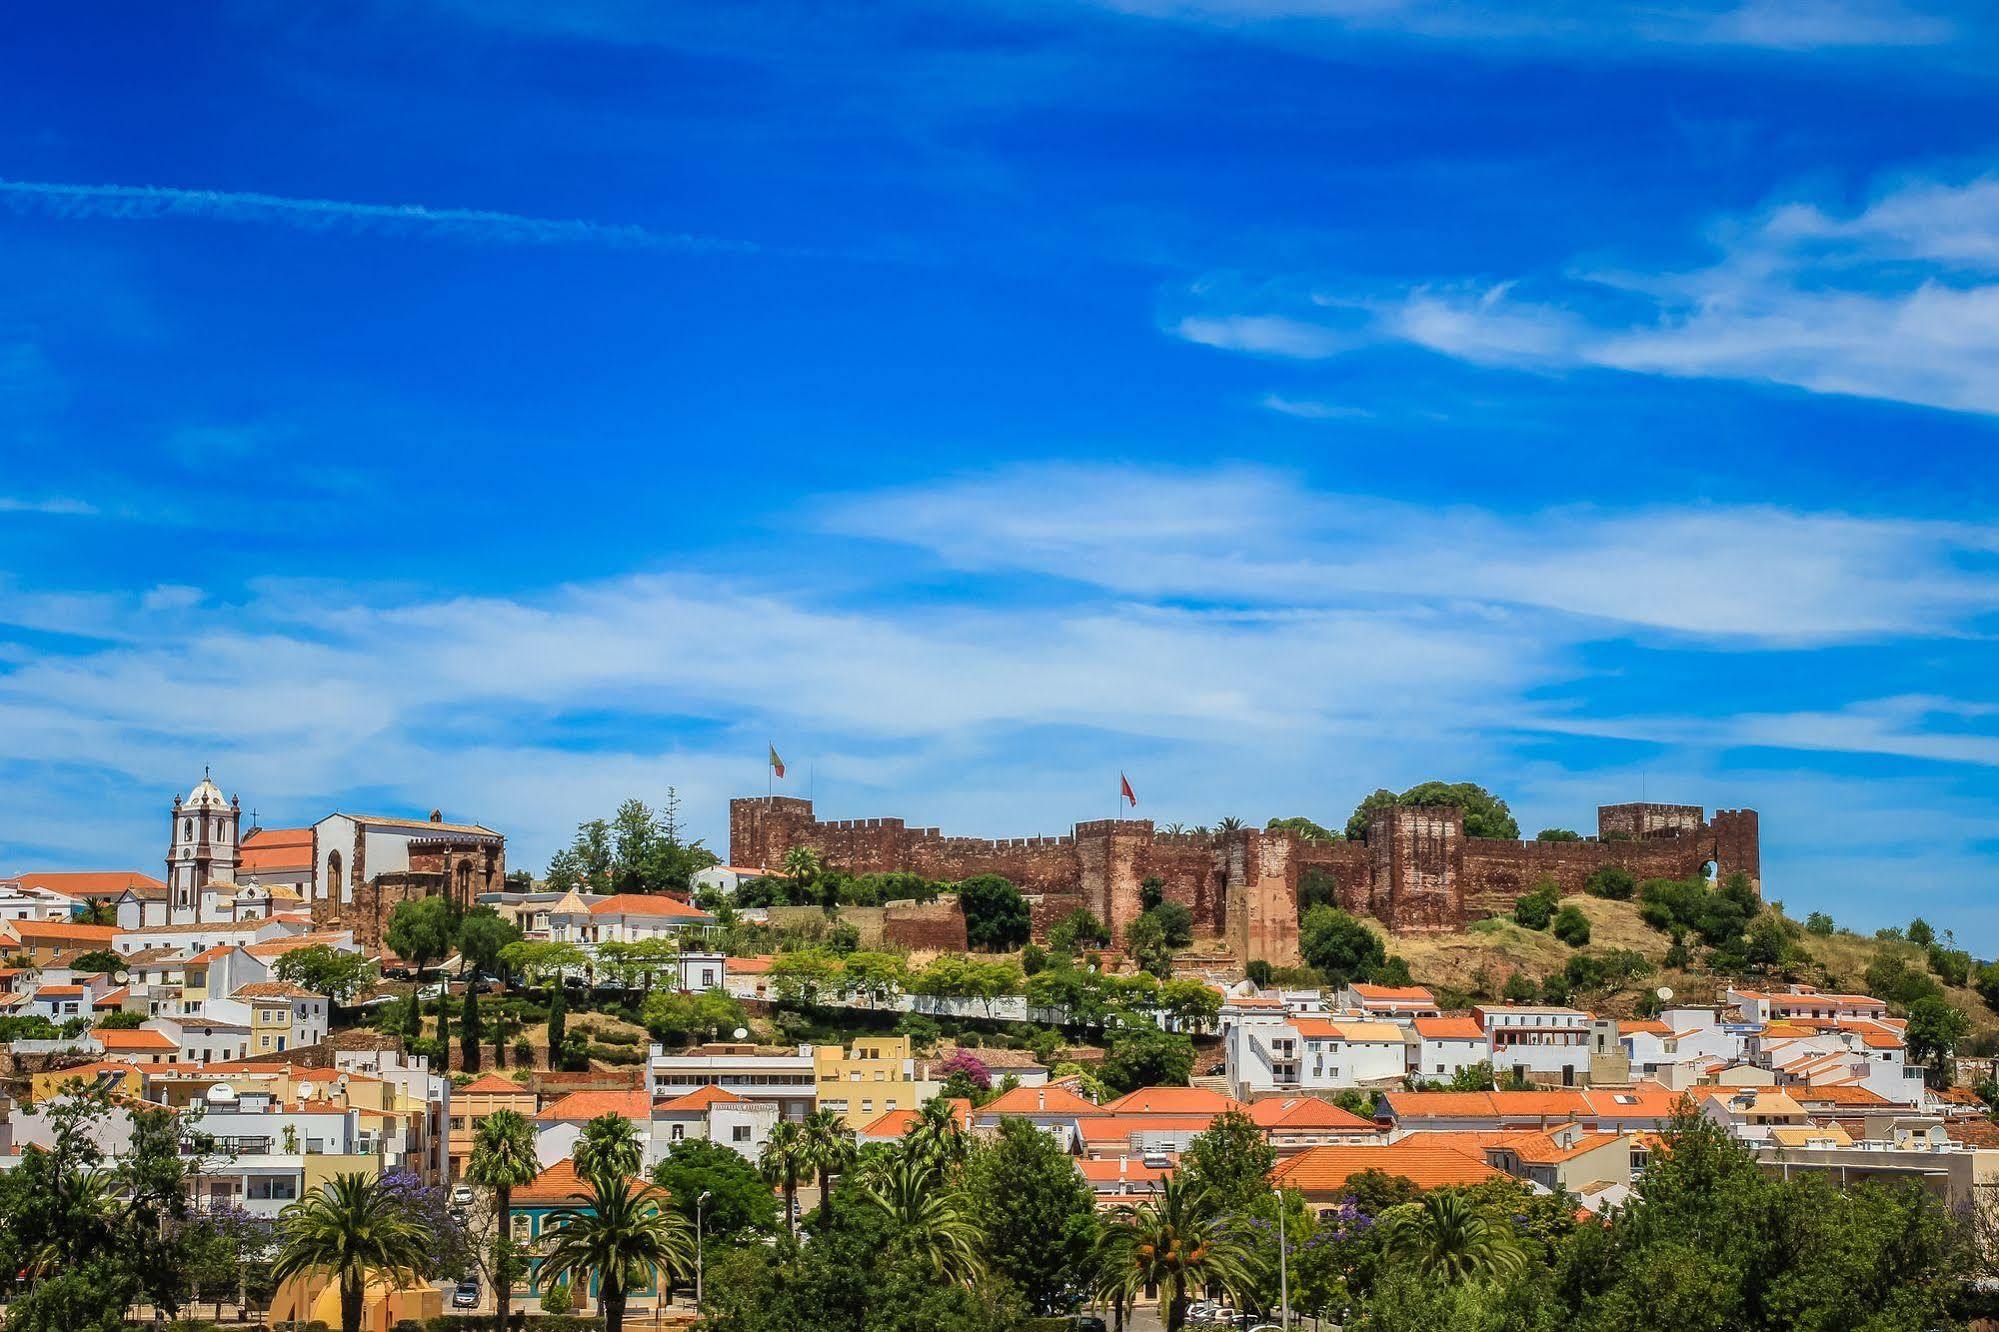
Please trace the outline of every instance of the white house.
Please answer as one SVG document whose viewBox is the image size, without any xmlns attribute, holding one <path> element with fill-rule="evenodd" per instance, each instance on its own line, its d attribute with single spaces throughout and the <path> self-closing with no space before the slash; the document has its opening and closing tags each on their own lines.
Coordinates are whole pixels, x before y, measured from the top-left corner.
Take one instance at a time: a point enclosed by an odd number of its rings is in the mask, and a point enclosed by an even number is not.
<svg viewBox="0 0 1999 1332">
<path fill-rule="evenodd" d="M 1407 1075 L 1413 1080 L 1448 1082 L 1462 1070 L 1481 1063 L 1490 1063 L 1491 1054 L 1486 1031 L 1471 1017 L 1434 1017 L 1413 1017 L 1408 1025 L 1413 1038 L 1407 1048 L 1408 1060 Z"/>
<path fill-rule="evenodd" d="M 1727 993 L 1728 1002 L 1738 1008 L 1746 1021 L 1759 1024 L 1800 1019 L 1827 1021 L 1854 1018 L 1880 1019 L 1887 1016 L 1887 1006 L 1883 1001 L 1864 995 L 1824 993 L 1806 985 L 1791 985 L 1780 991 L 1764 992 L 1730 988 Z"/>
<path fill-rule="evenodd" d="M 718 1087 L 711 1086 L 654 1104 L 651 1123 L 652 1160 L 662 1159 L 676 1142 L 691 1139 L 703 1139 L 729 1147 L 753 1163 L 757 1161 L 779 1116 L 776 1102 L 753 1100 Z"/>
<path fill-rule="evenodd" d="M 1383 986 L 1355 982 L 1343 987 L 1338 993 L 1338 1003 L 1341 1008 L 1376 1018 L 1395 1020 L 1442 1016 L 1431 990 L 1420 986 Z"/>
<path fill-rule="evenodd" d="M 548 923 L 551 940 L 589 946 L 611 942 L 627 943 L 677 937 L 688 929 L 714 925 L 714 918 L 705 912 L 669 896 L 653 894 L 616 894 L 585 905 L 579 899 L 572 903 L 568 898 L 549 910 Z"/>
<path fill-rule="evenodd" d="M 644 1091 L 583 1091 L 572 1093 L 545 1107 L 536 1115 L 534 1123 L 537 1157 L 545 1168 L 573 1156 L 575 1145 L 587 1123 L 602 1114 L 615 1113 L 642 1125 L 651 1119 L 652 1098 Z M 655 1164 L 659 1156 L 648 1135 L 645 1168 Z"/>
<path fill-rule="evenodd" d="M 818 1083 L 811 1046 L 775 1052 L 754 1046 L 724 1043 L 699 1047 L 689 1053 L 668 1055 L 662 1046 L 652 1046 L 649 1059 L 649 1090 L 652 1100 L 672 1099 L 708 1086 L 720 1087 L 749 1099 L 773 1102 L 784 1119 L 801 1120 L 815 1107 Z"/>
<path fill-rule="evenodd" d="M 1518 1074 L 1534 1080 L 1557 1081 L 1565 1087 L 1587 1083 L 1591 1060 L 1591 1015 L 1576 1009 L 1557 1006 L 1523 1006 L 1507 1005 L 1474 1007 L 1472 1015 L 1485 1032 L 1490 1046 L 1490 1058 L 1498 1075 Z"/>
</svg>

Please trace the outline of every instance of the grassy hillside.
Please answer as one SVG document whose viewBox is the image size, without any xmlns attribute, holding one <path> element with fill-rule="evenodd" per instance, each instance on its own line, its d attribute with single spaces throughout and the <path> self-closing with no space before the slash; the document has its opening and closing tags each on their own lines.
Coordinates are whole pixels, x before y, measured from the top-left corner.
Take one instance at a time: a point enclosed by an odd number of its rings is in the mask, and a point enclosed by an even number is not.
<svg viewBox="0 0 1999 1332">
<path fill-rule="evenodd" d="M 1570 949 L 1548 932 L 1527 930 L 1504 918 L 1476 922 L 1462 933 L 1392 935 L 1388 947 L 1408 961 L 1414 978 L 1422 983 L 1473 994 L 1497 995 L 1508 978 L 1519 972 L 1536 982 L 1564 968 L 1571 956 L 1627 949 L 1642 955 L 1659 970 L 1628 991 L 1592 1000 L 1606 1013 L 1629 1016 L 1643 995 L 1662 985 L 1671 987 L 1679 1000 L 1696 1003 L 1722 1002 L 1730 978 L 1713 976 L 1701 968 L 1665 970 L 1662 964 L 1671 940 L 1641 921 L 1636 903 L 1611 901 L 1583 896 L 1563 899 L 1578 906 L 1592 923 L 1592 942 L 1580 949 Z M 1741 983 L 1779 985 L 1791 980 L 1844 991 L 1864 992 L 1866 969 L 1882 956 L 1898 956 L 1914 970 L 1929 971 L 1923 950 L 1910 943 L 1839 933 L 1827 936 L 1804 934 L 1800 940 L 1812 962 L 1793 968 L 1788 976 L 1744 977 Z M 1971 988 L 1945 985 L 1946 998 L 1971 1018 L 1976 1049 L 1999 1048 L 1999 1018 Z"/>
</svg>

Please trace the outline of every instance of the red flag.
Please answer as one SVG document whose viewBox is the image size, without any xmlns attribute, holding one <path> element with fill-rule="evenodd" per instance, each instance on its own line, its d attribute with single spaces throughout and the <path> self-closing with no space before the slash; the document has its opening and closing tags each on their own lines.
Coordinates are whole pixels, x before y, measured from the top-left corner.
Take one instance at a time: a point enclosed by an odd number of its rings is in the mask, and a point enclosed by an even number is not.
<svg viewBox="0 0 1999 1332">
<path fill-rule="evenodd" d="M 769 749 L 769 765 L 775 776 L 780 779 L 785 777 L 785 765 L 772 744 Z"/>
<path fill-rule="evenodd" d="M 1138 803 L 1132 787 L 1125 775 L 1120 771 L 1121 796 L 1133 807 Z"/>
</svg>

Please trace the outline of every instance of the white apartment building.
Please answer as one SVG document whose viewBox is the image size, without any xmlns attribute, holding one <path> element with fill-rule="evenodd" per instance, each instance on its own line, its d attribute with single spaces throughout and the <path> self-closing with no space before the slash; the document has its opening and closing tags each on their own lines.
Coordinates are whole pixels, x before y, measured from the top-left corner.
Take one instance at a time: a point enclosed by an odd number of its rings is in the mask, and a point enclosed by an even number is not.
<svg viewBox="0 0 1999 1332">
<path fill-rule="evenodd" d="M 648 1063 L 649 1092 L 654 1101 L 678 1098 L 705 1087 L 718 1087 L 750 1100 L 776 1104 L 781 1119 L 802 1120 L 815 1108 L 818 1086 L 812 1047 L 778 1050 L 747 1045 L 713 1044 L 682 1054 L 667 1054 L 662 1046 L 652 1046 Z"/>
<path fill-rule="evenodd" d="M 1591 1015 L 1576 1009 L 1558 1006 L 1503 1005 L 1474 1007 L 1472 1015 L 1486 1034 L 1490 1047 L 1490 1060 L 1500 1078 L 1514 1073 L 1538 1081 L 1556 1081 L 1564 1087 L 1586 1084 L 1591 1063 Z"/>
</svg>

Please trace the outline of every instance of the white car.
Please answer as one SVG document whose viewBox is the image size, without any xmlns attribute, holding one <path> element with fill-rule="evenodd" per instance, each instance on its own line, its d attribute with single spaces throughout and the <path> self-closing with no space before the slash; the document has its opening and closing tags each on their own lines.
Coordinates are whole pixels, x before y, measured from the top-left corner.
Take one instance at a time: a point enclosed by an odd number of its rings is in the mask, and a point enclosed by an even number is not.
<svg viewBox="0 0 1999 1332">
<path fill-rule="evenodd" d="M 450 1197 L 453 1205 L 459 1207 L 468 1207 L 475 1201 L 475 1194 L 469 1186 L 461 1184 L 453 1188 Z"/>
</svg>

